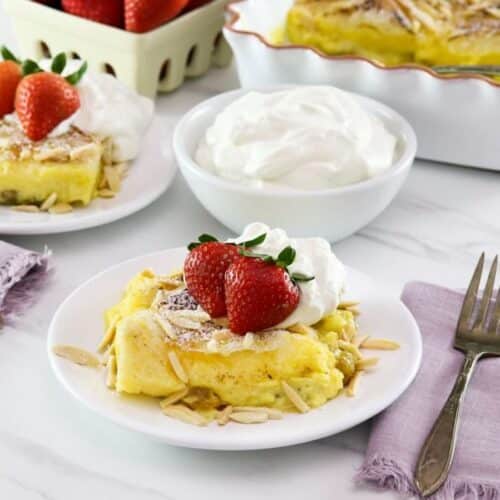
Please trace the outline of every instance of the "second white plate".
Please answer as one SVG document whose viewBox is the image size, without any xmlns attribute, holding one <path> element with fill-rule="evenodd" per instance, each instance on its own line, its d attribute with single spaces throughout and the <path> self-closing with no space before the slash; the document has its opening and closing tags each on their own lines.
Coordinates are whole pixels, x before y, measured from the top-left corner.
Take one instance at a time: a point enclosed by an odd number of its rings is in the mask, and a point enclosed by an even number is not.
<svg viewBox="0 0 500 500">
<path fill-rule="evenodd" d="M 396 351 L 376 353 L 381 359 L 375 370 L 362 376 L 356 398 L 340 396 L 323 406 L 304 415 L 289 414 L 282 419 L 258 425 L 229 424 L 223 427 L 213 424 L 206 427 L 195 427 L 166 417 L 160 412 L 158 400 L 119 395 L 106 389 L 104 372 L 75 365 L 52 354 L 52 346 L 59 344 L 71 344 L 93 351 L 103 335 L 103 310 L 120 300 L 126 283 L 137 273 L 145 268 L 152 268 L 160 274 L 181 266 L 187 250 L 181 248 L 167 250 L 133 259 L 117 265 L 99 274 L 81 286 L 66 299 L 55 314 L 49 330 L 48 351 L 51 365 L 59 381 L 74 397 L 96 413 L 120 425 L 173 445 L 203 449 L 240 450 L 274 448 L 306 442 L 341 432 L 366 420 L 383 410 L 398 398 L 415 377 L 421 360 L 422 346 L 419 330 L 411 314 L 399 300 L 384 294 L 367 276 L 352 269 L 348 269 L 348 297 L 361 300 L 360 332 L 391 339 L 401 343 L 401 348 Z"/>
<path fill-rule="evenodd" d="M 155 118 L 143 141 L 140 155 L 131 163 L 127 176 L 123 182 L 121 191 L 113 199 L 94 199 L 88 207 L 79 208 L 68 214 L 29 213 L 17 212 L 10 207 L 0 206 L 0 233 L 20 235 L 47 234 L 73 231 L 102 225 L 125 217 L 140 210 L 155 201 L 170 186 L 176 171 L 176 165 L 174 161 L 166 158 L 161 149 L 164 132 L 159 118 Z"/>
</svg>

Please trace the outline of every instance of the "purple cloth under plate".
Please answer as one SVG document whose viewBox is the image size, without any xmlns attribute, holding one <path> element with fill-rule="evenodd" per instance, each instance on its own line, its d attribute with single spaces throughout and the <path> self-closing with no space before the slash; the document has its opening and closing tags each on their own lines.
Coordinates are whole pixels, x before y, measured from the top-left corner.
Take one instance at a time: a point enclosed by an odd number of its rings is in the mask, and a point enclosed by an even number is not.
<svg viewBox="0 0 500 500">
<path fill-rule="evenodd" d="M 392 406 L 375 419 L 364 463 L 355 478 L 359 481 L 366 481 L 379 487 L 395 490 L 406 495 L 418 495 L 413 483 L 413 475 L 420 450 L 436 419 L 451 391 L 464 359 L 463 354 L 453 348 L 454 334 L 464 295 L 454 291 L 428 284 L 415 282 L 407 285 L 401 298 L 417 320 L 423 337 L 423 359 L 421 368 L 413 384 Z M 478 364 L 469 387 L 464 404 L 455 458 L 449 477 L 443 487 L 430 498 L 437 500 L 500 500 L 500 358 L 483 358 Z"/>
<path fill-rule="evenodd" d="M 26 307 L 31 304 L 36 295 L 36 293 L 44 283 L 48 273 L 48 262 L 49 252 L 47 251 L 42 254 L 20 248 L 0 240 L 0 316 L 3 321 L 8 322 L 18 314 Z"/>
</svg>

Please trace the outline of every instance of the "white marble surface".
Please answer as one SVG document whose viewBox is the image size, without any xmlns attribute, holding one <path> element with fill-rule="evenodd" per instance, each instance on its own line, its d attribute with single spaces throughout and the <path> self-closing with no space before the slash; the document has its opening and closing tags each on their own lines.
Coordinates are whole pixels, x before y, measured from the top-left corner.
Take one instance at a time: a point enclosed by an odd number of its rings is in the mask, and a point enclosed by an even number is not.
<svg viewBox="0 0 500 500">
<path fill-rule="evenodd" d="M 121 260 L 159 249 L 181 245 L 202 231 L 225 236 L 230 234 L 206 213 L 189 192 L 182 178 L 178 177 L 171 189 L 152 206 L 124 220 L 99 228 L 68 234 L 34 237 L 7 237 L 7 241 L 39 251 L 47 245 L 52 251 L 56 272 L 52 282 L 37 304 L 20 319 L 15 328 L 4 328 L 0 335 L 0 499 L 5 500 L 102 500 L 119 498 L 123 500 L 179 500 L 203 497 L 208 500 L 269 498 L 362 500 L 396 497 L 391 495 L 352 485 L 352 474 L 360 464 L 369 434 L 369 424 L 362 425 L 346 433 L 310 444 L 272 451 L 239 453 L 191 451 L 165 446 L 101 420 L 80 406 L 63 391 L 49 370 L 45 348 L 47 327 L 58 304 L 78 285 L 97 272 Z M 406 281 L 418 279 L 454 286 L 464 286 L 480 251 L 485 250 L 491 256 L 500 249 L 500 201 L 499 188 L 500 174 L 423 162 L 417 162 L 405 186 L 393 204 L 375 221 L 356 235 L 336 245 L 335 250 L 345 262 L 373 276 L 380 284 L 398 294 Z M 231 69 L 214 70 L 205 78 L 187 83 L 181 90 L 160 99 L 158 109 L 171 128 L 186 109 L 214 93 L 237 86 L 235 71 Z M 0 41 L 14 45 L 11 33 L 0 1 Z"/>
</svg>

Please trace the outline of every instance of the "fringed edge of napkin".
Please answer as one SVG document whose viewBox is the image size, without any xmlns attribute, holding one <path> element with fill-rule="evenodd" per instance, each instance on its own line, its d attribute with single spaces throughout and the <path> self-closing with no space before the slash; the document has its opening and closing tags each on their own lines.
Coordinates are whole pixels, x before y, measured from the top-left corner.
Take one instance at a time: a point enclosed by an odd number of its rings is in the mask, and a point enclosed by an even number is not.
<svg viewBox="0 0 500 500">
<path fill-rule="evenodd" d="M 51 251 L 45 247 L 43 254 L 39 254 L 32 252 L 21 252 L 8 260 L 8 269 L 3 269 L 0 274 L 3 279 L 5 288 L 3 299 L 0 304 L 0 316 L 2 323 L 9 324 L 18 317 L 21 312 L 34 303 L 39 291 L 44 287 L 49 279 L 52 270 L 49 264 L 49 259 L 51 255 Z M 4 282 L 6 277 L 8 280 L 8 284 Z"/>
<path fill-rule="evenodd" d="M 409 474 L 400 467 L 394 460 L 376 454 L 365 460 L 363 465 L 357 473 L 354 480 L 358 483 L 367 483 L 381 489 L 390 489 L 408 497 L 416 497 L 421 498 L 411 478 L 414 474 Z M 495 485 L 482 482 L 479 483 L 470 478 L 459 480 L 449 476 L 445 483 L 440 490 L 426 499 L 428 500 L 448 500 L 458 498 L 466 498 L 486 500 L 500 500 L 500 485 Z"/>
</svg>

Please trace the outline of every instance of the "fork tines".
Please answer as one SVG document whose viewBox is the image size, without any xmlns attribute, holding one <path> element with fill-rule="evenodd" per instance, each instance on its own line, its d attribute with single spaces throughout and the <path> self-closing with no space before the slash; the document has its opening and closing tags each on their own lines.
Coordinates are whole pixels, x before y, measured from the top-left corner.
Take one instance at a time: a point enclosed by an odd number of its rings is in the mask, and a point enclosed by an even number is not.
<svg viewBox="0 0 500 500">
<path fill-rule="evenodd" d="M 480 337 L 486 333 L 495 334 L 500 320 L 500 288 L 498 291 L 496 299 L 493 304 L 492 301 L 498 264 L 498 256 L 495 256 L 490 268 L 485 288 L 478 306 L 480 292 L 479 291 L 485 260 L 485 254 L 483 252 L 478 262 L 465 296 L 457 328 L 457 336 L 476 337 L 472 340 L 481 341 Z"/>
</svg>

